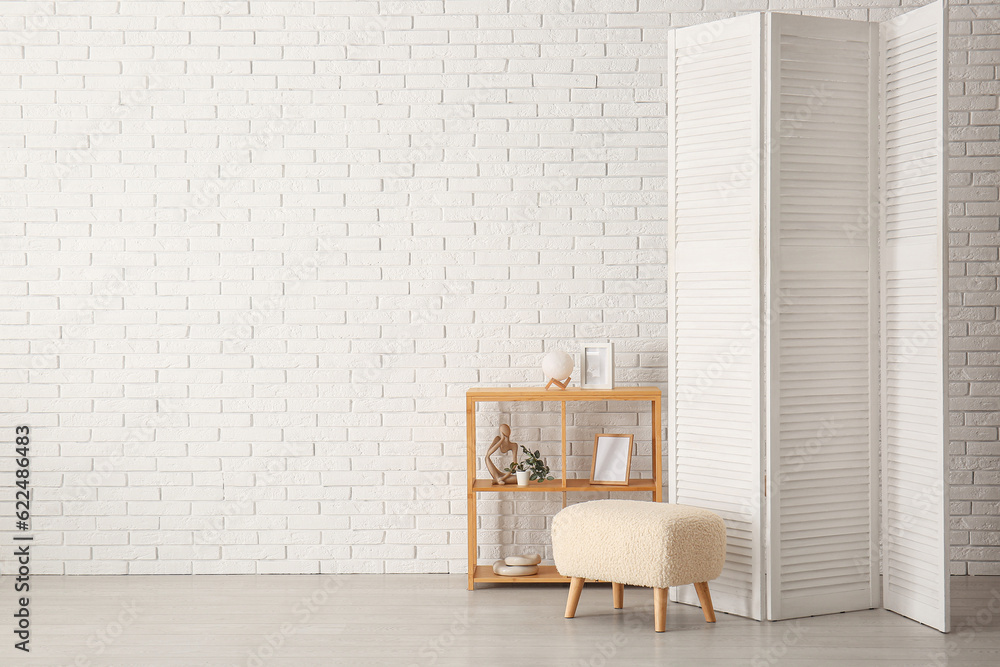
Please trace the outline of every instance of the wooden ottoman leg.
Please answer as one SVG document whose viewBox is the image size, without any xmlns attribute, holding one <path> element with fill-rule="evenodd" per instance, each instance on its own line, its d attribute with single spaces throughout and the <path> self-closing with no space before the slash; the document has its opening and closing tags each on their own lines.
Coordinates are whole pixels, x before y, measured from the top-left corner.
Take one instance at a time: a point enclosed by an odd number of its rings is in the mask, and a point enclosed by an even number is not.
<svg viewBox="0 0 1000 667">
<path fill-rule="evenodd" d="M 702 607 L 705 620 L 710 623 L 716 622 L 716 619 L 709 589 L 708 582 L 694 583 Z"/>
<path fill-rule="evenodd" d="M 624 584 L 618 583 L 612 583 L 614 609 L 622 609 L 623 607 Z"/>
<path fill-rule="evenodd" d="M 654 588 L 654 626 L 656 632 L 665 632 L 666 626 L 666 613 L 668 594 L 669 588 Z"/>
<path fill-rule="evenodd" d="M 565 612 L 565 618 L 574 618 L 579 600 L 585 580 L 584 578 L 577 577 L 573 577 L 571 581 Z"/>
</svg>

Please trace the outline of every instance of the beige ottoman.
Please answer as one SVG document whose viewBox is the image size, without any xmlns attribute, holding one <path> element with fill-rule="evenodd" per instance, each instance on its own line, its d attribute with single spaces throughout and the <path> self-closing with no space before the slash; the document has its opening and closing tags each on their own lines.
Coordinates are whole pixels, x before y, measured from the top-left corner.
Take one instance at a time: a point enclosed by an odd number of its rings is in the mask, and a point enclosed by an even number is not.
<svg viewBox="0 0 1000 667">
<path fill-rule="evenodd" d="M 654 619 L 656 632 L 665 632 L 667 592 L 670 586 L 694 584 L 707 622 L 715 622 L 715 617 L 707 582 L 719 576 L 725 561 L 726 534 L 723 519 L 713 512 L 692 506 L 627 500 L 599 500 L 574 505 L 561 510 L 553 519 L 552 540 L 555 565 L 560 574 L 572 578 L 566 609 L 566 619 L 574 616 L 585 579 L 613 582 L 614 608 L 622 608 L 624 584 L 654 588 Z"/>
</svg>

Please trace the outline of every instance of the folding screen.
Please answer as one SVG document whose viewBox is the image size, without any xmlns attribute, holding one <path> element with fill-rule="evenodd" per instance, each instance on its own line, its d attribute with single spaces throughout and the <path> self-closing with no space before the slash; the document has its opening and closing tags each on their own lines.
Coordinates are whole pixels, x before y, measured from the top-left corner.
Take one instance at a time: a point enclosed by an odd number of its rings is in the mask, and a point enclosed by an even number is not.
<svg viewBox="0 0 1000 667">
<path fill-rule="evenodd" d="M 942 630 L 947 630 L 946 494 L 944 490 L 946 353 L 943 126 L 945 22 L 943 4 L 937 3 L 883 25 L 795 15 L 751 15 L 673 31 L 669 43 L 670 201 L 669 235 L 670 369 L 668 398 L 670 501 L 712 508 L 725 518 L 730 539 L 725 573 L 713 587 L 718 609 L 759 619 L 778 619 L 875 607 L 880 603 L 879 570 L 884 574 L 885 607 Z M 694 603 L 694 595 L 681 590 L 675 599 Z M 879 471 L 884 495 L 879 508 Z"/>
<path fill-rule="evenodd" d="M 668 81 L 671 102 L 670 125 L 675 148 L 670 166 L 674 205 L 669 219 L 672 269 L 669 280 L 676 326 L 670 341 L 671 372 L 676 381 L 668 383 L 668 428 L 673 444 L 669 451 L 671 479 L 668 489 L 670 502 L 696 505 L 714 510 L 726 519 L 729 549 L 724 573 L 712 585 L 716 608 L 758 619 L 762 618 L 760 488 L 762 469 L 761 411 L 762 361 L 758 331 L 761 303 L 759 151 L 761 146 L 761 15 L 754 14 L 672 32 L 671 48 L 676 62 Z M 684 601 L 696 604 L 695 591 L 673 589 Z"/>
<path fill-rule="evenodd" d="M 944 230 L 946 203 L 946 109 L 947 17 L 943 4 L 934 3 L 884 24 L 881 31 L 884 88 L 883 103 L 882 323 L 883 361 L 882 423 L 883 493 L 883 590 L 885 607 L 943 631 L 949 630 L 948 552 L 947 435 L 947 241 Z"/>
<path fill-rule="evenodd" d="M 767 437 L 768 616 L 771 620 L 875 607 L 878 603 L 877 484 L 877 415 L 872 406 L 877 360 L 876 282 L 870 221 L 877 212 L 872 196 L 877 166 L 874 141 L 877 124 L 877 25 L 861 22 L 772 13 L 767 44 L 769 122 L 766 189 L 769 214 L 766 243 L 769 255 L 769 293 Z"/>
</svg>

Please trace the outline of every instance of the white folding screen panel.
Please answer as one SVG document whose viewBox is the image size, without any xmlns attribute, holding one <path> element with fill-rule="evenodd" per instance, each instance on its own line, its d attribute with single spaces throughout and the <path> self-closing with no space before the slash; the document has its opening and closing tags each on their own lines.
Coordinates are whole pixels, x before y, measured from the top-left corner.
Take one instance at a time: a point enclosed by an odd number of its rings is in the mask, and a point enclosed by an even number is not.
<svg viewBox="0 0 1000 667">
<path fill-rule="evenodd" d="M 751 15 L 675 30 L 668 40 L 669 168 L 668 296 L 670 311 L 668 402 L 669 501 L 711 508 L 725 518 L 729 540 L 726 569 L 712 585 L 717 609 L 758 619 L 782 619 L 883 606 L 943 631 L 948 631 L 947 392 L 947 239 L 945 235 L 946 6 L 940 1 L 882 25 L 794 15 Z M 672 589 L 672 599 L 697 604 L 693 591 Z"/>
<path fill-rule="evenodd" d="M 881 25 L 883 98 L 882 175 L 882 330 L 883 398 L 882 413 L 883 499 L 883 595 L 886 608 L 945 632 L 949 630 L 947 447 L 947 305 L 948 247 L 945 226 L 946 194 L 947 10 L 943 2 L 937 2 Z"/>
<path fill-rule="evenodd" d="M 669 162 L 669 196 L 668 287 L 671 322 L 668 403 L 669 502 L 695 505 L 713 510 L 725 519 L 728 539 L 726 565 L 720 578 L 711 582 L 715 609 L 761 620 L 763 614 L 761 520 L 762 437 L 761 432 L 762 359 L 759 334 L 761 306 L 760 256 L 760 179 L 762 75 L 762 16 L 749 15 L 672 31 L 669 45 L 668 97 L 670 132 L 673 148 Z M 670 590 L 675 600 L 698 605 L 693 586 Z"/>
<path fill-rule="evenodd" d="M 877 117 L 877 31 L 873 23 L 771 13 L 768 26 L 767 179 L 768 315 L 767 358 L 767 438 L 768 618 L 773 620 L 870 608 L 878 605 L 877 426 L 873 386 L 877 378 L 877 270 L 871 223 L 878 213 L 873 197 L 877 165 L 874 140 Z"/>
</svg>

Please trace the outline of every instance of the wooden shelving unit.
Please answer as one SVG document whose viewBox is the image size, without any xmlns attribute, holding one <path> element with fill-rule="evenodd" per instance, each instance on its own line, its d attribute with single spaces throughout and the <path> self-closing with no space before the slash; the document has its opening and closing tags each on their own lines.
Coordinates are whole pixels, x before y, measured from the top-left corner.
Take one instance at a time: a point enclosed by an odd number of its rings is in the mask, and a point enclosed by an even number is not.
<svg viewBox="0 0 1000 667">
<path fill-rule="evenodd" d="M 654 501 L 662 502 L 661 390 L 655 387 L 625 387 L 605 390 L 573 388 L 563 390 L 529 387 L 525 388 L 475 388 L 468 390 L 466 397 L 467 448 L 468 590 L 474 590 L 475 583 L 551 583 L 568 582 L 568 579 L 559 575 L 554 566 L 541 566 L 538 574 L 527 577 L 501 577 L 493 574 L 492 567 L 478 564 L 477 536 L 477 495 L 481 493 L 532 493 L 555 492 L 565 493 L 586 491 L 619 492 L 625 491 L 650 492 Z M 630 479 L 628 485 L 614 486 L 591 484 L 589 479 L 566 479 L 567 440 L 566 435 L 566 406 L 569 401 L 649 401 L 652 417 L 652 461 L 653 479 Z M 476 479 L 476 404 L 482 402 L 561 402 L 561 478 L 540 483 L 532 482 L 526 487 L 519 487 L 515 484 L 497 485 L 490 479 Z"/>
</svg>

